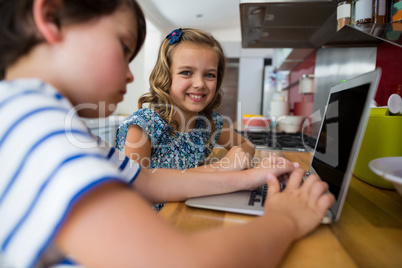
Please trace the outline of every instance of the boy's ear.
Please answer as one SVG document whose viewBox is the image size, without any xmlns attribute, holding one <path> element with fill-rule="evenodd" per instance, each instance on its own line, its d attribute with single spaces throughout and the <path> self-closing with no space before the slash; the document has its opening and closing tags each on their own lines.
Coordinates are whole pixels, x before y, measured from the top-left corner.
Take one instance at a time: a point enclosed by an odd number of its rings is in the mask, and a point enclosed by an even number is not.
<svg viewBox="0 0 402 268">
<path fill-rule="evenodd" d="M 33 0 L 33 15 L 34 21 L 39 32 L 48 43 L 54 43 L 61 40 L 61 30 L 58 19 L 56 15 L 57 11 L 61 4 L 59 0 Z"/>
</svg>

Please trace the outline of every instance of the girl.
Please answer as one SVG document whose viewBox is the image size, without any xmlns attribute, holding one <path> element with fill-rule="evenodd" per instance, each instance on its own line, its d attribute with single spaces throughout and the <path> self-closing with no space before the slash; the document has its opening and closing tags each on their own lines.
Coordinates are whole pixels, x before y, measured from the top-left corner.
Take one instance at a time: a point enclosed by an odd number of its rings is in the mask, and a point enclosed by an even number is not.
<svg viewBox="0 0 402 268">
<path fill-rule="evenodd" d="M 145 20 L 138 4 L 132 0 L 0 0 L 0 110 L 0 267 L 48 267 L 62 263 L 80 263 L 79 267 L 221 267 L 277 265 L 291 243 L 314 229 L 334 198 L 324 192 L 329 188 L 316 177 L 311 176 L 301 185 L 303 171 L 293 172 L 285 192 L 279 193 L 278 180 L 273 176 L 296 169 L 290 162 L 285 163 L 285 168 L 262 169 L 258 168 L 235 172 L 183 174 L 179 171 L 162 169 L 153 173 L 125 157 L 120 151 L 109 148 L 101 141 L 95 140 L 80 117 L 106 115 L 112 112 L 111 108 L 123 99 L 127 84 L 134 80 L 128 64 L 139 51 L 145 36 Z M 192 196 L 254 188 L 268 182 L 270 193 L 266 202 L 265 215 L 248 224 L 237 227 L 191 234 L 178 231 L 161 219 L 149 207 L 149 202 L 185 199 Z"/>
<path fill-rule="evenodd" d="M 229 150 L 226 156 L 217 163 L 203 166 L 202 170 L 208 171 L 223 170 L 239 170 L 249 167 L 251 159 L 254 155 L 254 147 L 249 141 L 229 127 L 221 115 L 213 110 L 220 105 L 222 96 L 221 88 L 225 67 L 225 56 L 222 48 L 218 41 L 208 33 L 195 29 L 188 28 L 173 30 L 161 44 L 159 51 L 157 62 L 150 76 L 150 92 L 140 97 L 138 104 L 139 110 L 126 119 L 118 129 L 116 147 L 124 151 L 127 156 L 148 168 L 167 168 L 184 169 L 195 168 L 202 164 L 209 155 L 217 143 Z M 149 108 L 142 108 L 145 104 L 149 104 Z"/>
</svg>

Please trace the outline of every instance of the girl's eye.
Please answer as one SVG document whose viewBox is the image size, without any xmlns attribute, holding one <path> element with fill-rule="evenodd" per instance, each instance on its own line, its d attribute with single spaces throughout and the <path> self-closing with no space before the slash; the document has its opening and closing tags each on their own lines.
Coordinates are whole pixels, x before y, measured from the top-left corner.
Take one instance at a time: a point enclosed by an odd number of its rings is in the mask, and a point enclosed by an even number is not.
<svg viewBox="0 0 402 268">
<path fill-rule="evenodd" d="M 187 76 L 191 75 L 190 71 L 182 71 L 180 74 Z"/>
<path fill-rule="evenodd" d="M 207 76 L 205 77 L 210 78 L 216 78 L 216 75 L 213 73 L 209 73 L 205 75 Z"/>
</svg>

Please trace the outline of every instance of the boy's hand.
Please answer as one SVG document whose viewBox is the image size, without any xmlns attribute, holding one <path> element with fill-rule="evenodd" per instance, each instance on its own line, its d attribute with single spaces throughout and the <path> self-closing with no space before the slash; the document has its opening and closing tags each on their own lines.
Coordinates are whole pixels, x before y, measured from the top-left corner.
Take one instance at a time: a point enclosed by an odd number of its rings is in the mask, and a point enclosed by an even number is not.
<svg viewBox="0 0 402 268">
<path fill-rule="evenodd" d="M 324 182 L 316 175 L 311 175 L 302 183 L 305 173 L 302 169 L 298 169 L 291 173 L 287 186 L 283 192 L 279 192 L 279 184 L 277 178 L 271 174 L 267 175 L 268 192 L 265 207 L 265 214 L 268 215 L 275 213 L 285 216 L 292 220 L 295 223 L 297 239 L 305 235 L 314 229 L 320 222 L 331 205 L 335 200 L 334 196 L 328 192 L 328 185 Z"/>
</svg>

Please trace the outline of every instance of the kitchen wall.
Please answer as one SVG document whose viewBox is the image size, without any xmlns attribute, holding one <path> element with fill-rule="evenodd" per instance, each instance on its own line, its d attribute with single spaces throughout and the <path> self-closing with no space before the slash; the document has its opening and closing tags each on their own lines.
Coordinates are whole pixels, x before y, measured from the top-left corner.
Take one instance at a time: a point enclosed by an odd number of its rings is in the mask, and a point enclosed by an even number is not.
<svg viewBox="0 0 402 268">
<path fill-rule="evenodd" d="M 374 70 L 376 66 L 376 47 L 364 47 L 362 48 L 323 48 L 317 50 L 315 70 L 315 83 L 314 108 L 316 119 L 320 119 L 325 109 L 325 107 L 331 87 L 351 78 L 355 77 L 361 74 Z M 312 136 L 315 137 L 319 131 L 320 124 L 316 124 L 312 126 Z"/>
<path fill-rule="evenodd" d="M 376 47 L 331 48 L 325 48 L 319 49 L 308 57 L 291 71 L 289 75 L 289 84 L 294 84 L 289 89 L 289 100 L 293 103 L 299 101 L 304 98 L 306 100 L 313 100 L 314 104 L 313 113 L 318 111 L 322 114 L 331 87 L 345 79 L 349 79 L 363 73 L 373 70 L 379 66 L 382 70 L 382 75 L 376 95 L 375 100 L 378 106 L 386 106 L 388 98 L 391 94 L 395 93 L 402 96 L 402 65 L 401 67 L 402 57 L 401 48 L 386 42 L 382 42 Z M 304 74 L 310 74 L 315 73 L 315 91 L 314 95 L 301 95 L 298 93 L 299 89 L 298 80 Z M 313 135 L 318 132 L 318 127 L 313 127 Z"/>
<path fill-rule="evenodd" d="M 226 56 L 229 58 L 239 58 L 238 104 L 237 107 L 237 121 L 240 122 L 243 114 L 261 114 L 263 81 L 264 61 L 267 58 L 272 58 L 274 54 L 274 49 L 243 49 L 240 42 L 219 40 L 224 48 Z"/>
</svg>

